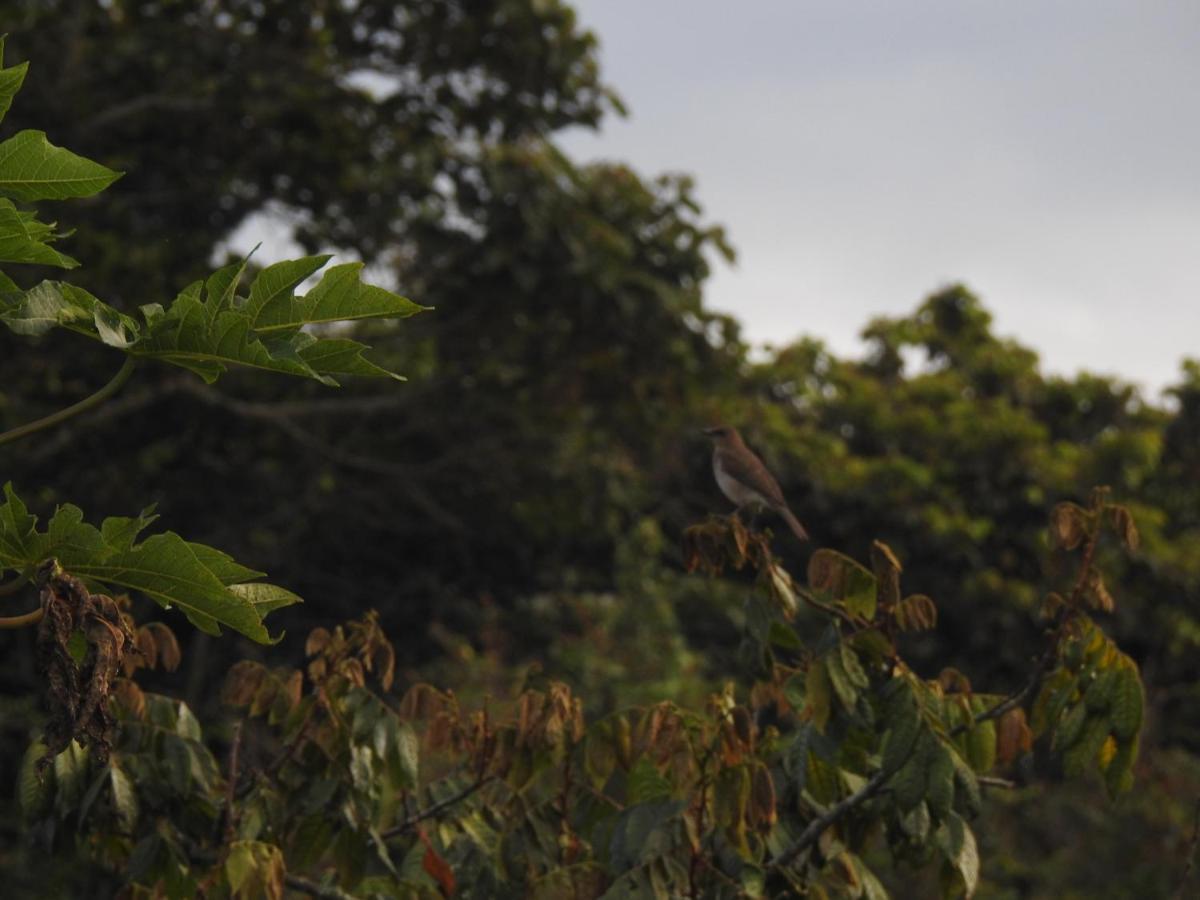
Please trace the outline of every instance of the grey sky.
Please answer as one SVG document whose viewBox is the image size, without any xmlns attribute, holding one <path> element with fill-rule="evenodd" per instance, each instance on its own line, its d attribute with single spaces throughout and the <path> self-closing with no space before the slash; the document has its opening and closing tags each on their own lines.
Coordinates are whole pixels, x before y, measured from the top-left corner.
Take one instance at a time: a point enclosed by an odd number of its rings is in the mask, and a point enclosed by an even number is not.
<svg viewBox="0 0 1200 900">
<path fill-rule="evenodd" d="M 838 353 L 859 353 L 858 332 L 874 314 L 906 314 L 924 296 L 949 281 L 967 282 L 996 316 L 998 330 L 1038 349 L 1052 372 L 1089 370 L 1120 374 L 1156 389 L 1175 380 L 1182 356 L 1200 356 L 1200 2 L 992 1 L 988 2 L 694 0 L 575 0 L 582 22 L 600 36 L 603 71 L 632 109 L 629 120 L 611 120 L 599 136 L 572 133 L 564 143 L 577 156 L 625 159 L 647 175 L 669 170 L 694 173 L 708 216 L 726 225 L 740 255 L 736 268 L 720 268 L 707 291 L 710 306 L 735 313 L 753 341 L 783 344 L 805 332 L 826 340 Z"/>
</svg>

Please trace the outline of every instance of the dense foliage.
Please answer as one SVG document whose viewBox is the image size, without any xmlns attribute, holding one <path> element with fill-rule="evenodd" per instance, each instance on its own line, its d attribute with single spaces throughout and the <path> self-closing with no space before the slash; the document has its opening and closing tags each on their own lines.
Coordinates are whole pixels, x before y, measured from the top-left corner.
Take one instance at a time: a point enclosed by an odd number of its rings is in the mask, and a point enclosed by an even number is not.
<svg viewBox="0 0 1200 900">
<path fill-rule="evenodd" d="M 19 781 L 23 807 L 38 831 L 52 839 L 63 819 L 76 819 L 93 860 L 142 892 L 182 898 L 204 893 L 281 897 L 287 887 L 320 896 L 607 897 L 759 897 L 795 891 L 809 896 L 882 898 L 889 895 L 865 856 L 886 846 L 899 865 L 940 865 L 945 892 L 975 894 L 980 857 L 969 821 L 980 814 L 985 786 L 1010 784 L 987 773 L 1010 766 L 1040 736 L 1049 736 L 1070 775 L 1097 768 L 1112 796 L 1130 788 L 1145 704 L 1136 665 L 1098 629 L 1088 612 L 1113 603 L 1093 562 L 1103 531 L 1134 548 L 1138 538 L 1128 512 L 1097 492 L 1089 509 L 1062 503 L 1050 527 L 1061 550 L 1078 552 L 1080 564 L 1065 595 L 1046 596 L 1046 645 L 1026 689 L 1009 698 L 974 692 L 966 675 L 948 668 L 932 682 L 916 676 L 899 655 L 901 635 L 934 627 L 937 607 L 927 596 L 900 593 L 900 565 L 886 544 L 873 545 L 873 572 L 828 549 L 813 554 L 808 589 L 798 588 L 773 557 L 765 536 L 748 531 L 737 519 L 716 519 L 688 530 L 688 565 L 718 573 L 728 566 L 756 568 L 764 589 L 748 598 L 745 639 L 759 670 L 748 691 L 729 684 L 697 711 L 667 700 L 587 721 L 582 701 L 560 680 L 528 685 L 511 701 L 469 709 L 452 693 L 415 683 L 395 708 L 385 699 L 395 675 L 395 653 L 372 614 L 348 626 L 309 634 L 305 672 L 240 662 L 225 679 L 224 700 L 239 712 L 224 778 L 189 707 L 120 679 L 114 687 L 121 710 L 120 743 L 99 772 L 75 744 L 55 758 L 53 785 L 36 776 L 45 746 L 31 746 Z M 178 662 L 174 639 L 143 630 L 143 659 Z M 820 637 L 806 643 L 797 626 L 799 596 L 818 615 L 804 623 Z M 1030 728 L 1022 705 L 1035 694 Z"/>
<path fill-rule="evenodd" d="M 372 343 L 376 365 L 410 377 L 323 393 L 321 384 L 223 375 L 217 389 L 152 355 L 117 397 L 3 453 L 4 474 L 47 523 L 70 501 L 117 518 L 157 500 L 165 525 L 261 566 L 309 601 L 278 616 L 293 636 L 377 608 L 380 618 L 342 629 L 338 680 L 270 668 L 300 649 L 293 640 L 274 651 L 184 634 L 184 666 L 175 676 L 142 668 L 113 701 L 121 720 L 107 768 L 68 745 L 51 784 L 26 796 L 38 838 L 65 859 L 82 824 L 118 839 L 78 847 L 119 881 L 236 884 L 251 895 L 282 877 L 367 892 L 375 877 L 445 890 L 445 859 L 462 894 L 483 854 L 527 853 L 535 868 L 497 870 L 503 889 L 519 892 L 571 858 L 584 885 L 693 873 L 709 881 L 804 878 L 835 891 L 874 890 L 871 871 L 898 896 L 936 892 L 938 867 L 893 869 L 887 858 L 947 861 L 950 881 L 963 881 L 970 792 L 961 762 L 981 767 L 992 739 L 1016 791 L 992 784 L 975 832 L 982 863 L 981 897 L 1167 895 L 1184 873 L 1200 776 L 1196 684 L 1200 367 L 1186 363 L 1171 405 L 1154 405 L 1113 377 L 1046 377 L 1032 352 L 995 334 L 979 299 L 958 285 L 936 293 L 910 315 L 869 325 L 865 360 L 839 359 L 810 338 L 751 362 L 734 323 L 700 304 L 710 256 L 729 249 L 700 212 L 687 178 L 644 179 L 620 164 L 575 165 L 553 145 L 554 131 L 594 123 L 617 102 L 598 80 L 594 44 L 561 3 L 222 3 L 0 3 L 19 58 L 46 59 L 7 118 L 128 172 L 113 192 L 70 209 L 70 244 L 30 231 L 42 254 L 66 248 L 86 262 L 51 308 L 98 341 L 53 328 L 31 343 L 0 328 L 0 425 L 14 427 L 92 391 L 124 340 L 143 344 L 154 324 L 139 307 L 198 279 L 179 307 L 247 318 L 242 301 L 208 284 L 239 273 L 250 293 L 267 272 L 223 265 L 223 241 L 248 212 L 289 209 L 312 267 L 323 249 L 343 246 L 386 268 L 431 314 L 313 335 Z M 904 562 L 905 585 L 937 599 L 937 628 L 904 633 L 899 671 L 874 655 L 862 625 L 801 605 L 793 620 L 731 570 L 711 581 L 686 573 L 679 537 L 710 511 L 722 508 L 696 428 L 720 419 L 742 425 L 821 545 L 869 561 L 879 538 Z M 766 871 L 786 842 L 881 771 L 887 685 L 902 683 L 922 705 L 922 785 L 939 796 L 922 838 L 908 833 L 893 792 L 875 794 L 796 858 L 795 872 Z M 10 772 L 43 722 L 26 699 L 41 690 L 35 647 L 4 633 L 2 748 Z M 1067 520 L 1114 526 L 1111 512 L 1046 512 L 1105 483 L 1140 526 L 1136 552 L 1102 540 L 1088 566 L 1052 544 Z M 1101 790 L 1060 784 L 1064 762 L 1119 786 L 1135 748 L 1127 736 L 1132 664 L 1147 677 L 1139 789 L 1112 807 Z M 3 866 L 33 893 L 59 877 L 78 894 L 96 868 L 44 871 L 8 816 Z M 1026 723 L 1042 737 L 1027 755 L 1014 716 L 950 734 L 1037 675 L 1051 688 Z M 487 756 L 483 783 L 453 805 L 438 806 L 476 784 L 473 716 L 486 709 L 489 733 L 527 736 L 530 773 L 516 754 Z M 324 807 L 292 790 L 306 776 L 340 791 L 326 847 L 282 827 Z M 240 731 L 212 688 L 245 655 L 235 673 L 265 672 Z M 95 609 L 162 660 L 147 604 Z M 750 740 L 703 763 L 677 743 L 712 739 L 752 710 Z M 599 784 L 587 764 L 623 719 L 635 750 Z M 1057 592 L 1074 623 L 1052 643 L 1037 623 L 1046 594 Z M 393 637 L 400 716 L 374 672 L 384 673 L 380 627 Z M 772 571 L 800 573 L 812 562 L 801 548 L 774 540 Z M 661 779 L 631 803 L 628 781 L 640 758 L 651 758 Z M 1078 574 L 1102 570 L 1118 602 L 1110 612 L 1088 579 L 1072 604 Z M 528 775 L 532 815 L 517 817 L 510 794 Z M 786 754 L 807 733 L 816 777 Z M 713 522 L 706 548 L 744 545 Z M 563 819 L 557 800 L 565 779 L 571 808 L 592 820 Z M 1084 615 L 1113 636 L 1089 648 Z M 656 711 L 667 736 L 661 748 L 646 737 Z M 918 602 L 902 619 L 928 625 L 930 609 Z M 160 832 L 164 812 L 187 808 L 184 819 Z M 384 862 L 370 828 L 389 834 Z M 759 802 L 771 784 L 776 823 Z M 269 353 L 273 369 L 305 358 Z"/>
</svg>

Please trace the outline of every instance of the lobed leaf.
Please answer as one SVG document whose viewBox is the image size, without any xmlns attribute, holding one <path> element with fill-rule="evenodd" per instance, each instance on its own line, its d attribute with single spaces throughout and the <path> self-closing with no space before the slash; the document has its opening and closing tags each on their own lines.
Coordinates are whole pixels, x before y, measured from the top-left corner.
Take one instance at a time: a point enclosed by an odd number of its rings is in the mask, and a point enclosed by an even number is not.
<svg viewBox="0 0 1200 900">
<path fill-rule="evenodd" d="M 13 99 L 21 87 L 28 68 L 28 62 L 9 67 L 3 67 L 3 60 L 6 35 L 0 35 L 0 121 L 2 121 L 10 108 Z"/>
<path fill-rule="evenodd" d="M 0 194 L 21 202 L 87 197 L 99 193 L 119 178 L 122 174 L 50 143 L 43 131 L 25 130 L 0 143 Z"/>
<path fill-rule="evenodd" d="M 79 263 L 71 257 L 48 246 L 61 236 L 54 232 L 54 225 L 40 222 L 30 213 L 20 211 L 8 198 L 0 198 L 0 262 L 46 265 L 66 269 L 75 268 Z M 9 280 L 3 287 L 7 291 L 20 290 Z"/>
<path fill-rule="evenodd" d="M 253 581 L 263 574 L 239 565 L 221 551 L 185 540 L 173 532 L 156 533 L 138 544 L 137 537 L 155 518 L 148 509 L 136 518 L 118 517 L 106 519 L 99 529 L 83 521 L 83 512 L 70 504 L 58 507 L 43 533 L 36 530 L 37 518 L 30 515 L 10 484 L 5 486 L 5 502 L 0 505 L 0 569 L 33 570 L 46 560 L 57 559 L 64 569 L 80 578 L 112 588 L 139 591 L 166 608 L 177 607 L 202 631 L 218 635 L 223 624 L 263 644 L 272 641 L 261 621 L 270 611 L 301 601 L 296 595 L 280 587 Z"/>
</svg>

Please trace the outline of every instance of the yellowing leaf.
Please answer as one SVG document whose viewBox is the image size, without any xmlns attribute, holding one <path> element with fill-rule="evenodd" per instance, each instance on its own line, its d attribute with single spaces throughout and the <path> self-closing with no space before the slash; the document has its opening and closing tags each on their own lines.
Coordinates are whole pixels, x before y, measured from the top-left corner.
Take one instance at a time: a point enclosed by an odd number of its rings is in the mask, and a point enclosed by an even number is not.
<svg viewBox="0 0 1200 900">
<path fill-rule="evenodd" d="M 282 900 L 283 895 L 285 870 L 283 856 L 279 848 L 271 844 L 254 841 L 235 841 L 230 844 L 224 867 L 225 875 L 234 898 L 249 900 Z"/>
</svg>

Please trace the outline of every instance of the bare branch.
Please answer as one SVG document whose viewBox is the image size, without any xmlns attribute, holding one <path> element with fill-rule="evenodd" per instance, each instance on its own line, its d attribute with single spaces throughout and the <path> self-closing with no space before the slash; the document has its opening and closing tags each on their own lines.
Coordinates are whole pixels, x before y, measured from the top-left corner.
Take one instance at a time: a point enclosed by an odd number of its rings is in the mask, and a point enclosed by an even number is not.
<svg viewBox="0 0 1200 900">
<path fill-rule="evenodd" d="M 322 900 L 358 900 L 354 895 L 343 891 L 335 886 L 324 886 L 308 879 L 291 873 L 286 873 L 284 879 L 287 886 Z"/>
<path fill-rule="evenodd" d="M 209 109 L 213 106 L 211 100 L 201 100 L 191 97 L 175 96 L 159 93 L 152 93 L 133 98 L 125 102 L 110 107 L 85 120 L 80 126 L 82 132 L 109 126 L 123 119 L 130 118 L 152 109 L 189 112 Z"/>
<path fill-rule="evenodd" d="M 880 791 L 892 773 L 881 769 L 859 790 L 845 798 L 811 821 L 794 843 L 769 862 L 766 868 L 768 872 L 777 870 L 787 865 L 798 855 L 817 841 L 823 832 L 849 812 L 873 797 Z"/>
<path fill-rule="evenodd" d="M 1195 810 L 1192 836 L 1188 846 L 1187 861 L 1176 892 L 1173 900 L 1183 900 L 1187 895 L 1186 889 L 1195 863 L 1197 848 L 1200 843 L 1200 801 L 1198 799 Z"/>
<path fill-rule="evenodd" d="M 421 822 L 434 816 L 467 798 L 495 779 L 495 775 L 488 775 L 478 779 L 465 788 L 425 809 L 408 816 L 404 821 L 384 831 L 381 836 L 386 840 L 399 835 L 411 829 Z"/>
</svg>

